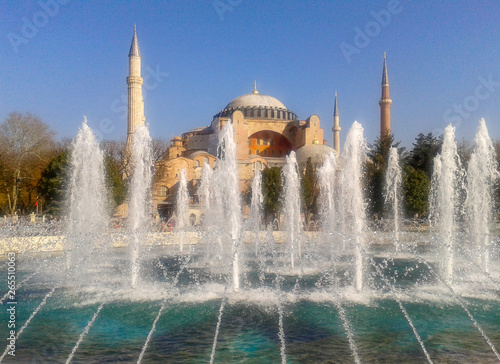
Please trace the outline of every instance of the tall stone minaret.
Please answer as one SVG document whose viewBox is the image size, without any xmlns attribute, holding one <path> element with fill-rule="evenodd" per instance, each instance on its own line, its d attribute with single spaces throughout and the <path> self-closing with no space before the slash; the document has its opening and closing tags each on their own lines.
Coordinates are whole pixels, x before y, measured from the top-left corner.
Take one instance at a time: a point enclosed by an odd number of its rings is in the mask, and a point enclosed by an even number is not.
<svg viewBox="0 0 500 364">
<path fill-rule="evenodd" d="M 384 51 L 384 60 L 382 80 L 382 94 L 381 98 L 379 102 L 380 108 L 380 138 L 382 139 L 391 135 L 391 124 L 390 109 L 392 102 L 389 96 L 389 84 L 387 72 L 386 55 Z"/>
<path fill-rule="evenodd" d="M 341 129 L 339 125 L 339 117 L 337 101 L 337 92 L 335 92 L 335 103 L 334 107 L 333 124 L 332 132 L 333 130 L 334 141 L 333 139 L 334 146 L 333 146 L 339 155 L 340 153 L 340 133 Z"/>
<path fill-rule="evenodd" d="M 127 142 L 127 154 L 130 155 L 132 143 L 132 138 L 135 131 L 136 127 L 145 124 L 144 107 L 144 103 L 142 90 L 143 80 L 141 76 L 141 57 L 136 32 L 136 28 L 134 25 L 134 32 L 131 46 L 129 54 L 129 76 L 127 77 L 128 93 L 128 119 Z"/>
</svg>

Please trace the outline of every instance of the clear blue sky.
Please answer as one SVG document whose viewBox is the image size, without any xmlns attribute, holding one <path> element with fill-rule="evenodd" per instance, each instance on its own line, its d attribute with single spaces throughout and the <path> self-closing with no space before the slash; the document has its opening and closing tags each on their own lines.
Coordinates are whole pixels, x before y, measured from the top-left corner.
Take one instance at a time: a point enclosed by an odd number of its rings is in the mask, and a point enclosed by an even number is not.
<svg viewBox="0 0 500 364">
<path fill-rule="evenodd" d="M 125 108 L 127 90 L 128 54 L 135 23 L 142 57 L 143 77 L 148 74 L 148 88 L 145 92 L 145 112 L 152 136 L 170 138 L 192 128 L 209 125 L 213 116 L 234 98 L 252 91 L 255 79 L 260 93 L 276 97 L 303 120 L 314 113 L 320 117 L 327 141 L 331 145 L 331 133 L 334 91 L 338 91 L 341 126 L 341 142 L 354 119 L 363 124 L 367 140 L 371 143 L 378 136 L 380 87 L 384 50 L 387 56 L 392 106 L 392 130 L 397 140 L 409 147 L 419 132 L 439 134 L 451 120 L 457 127 L 457 138 L 471 140 L 479 118 L 485 117 L 492 138 L 500 139 L 500 4 L 499 0 L 483 1 L 372 1 L 212 0 L 198 1 L 172 0 L 166 1 L 43 0 L 38 1 L 0 1 L 0 121 L 4 120 L 11 111 L 32 112 L 51 125 L 60 138 L 74 138 L 85 114 L 94 129 L 101 130 L 105 139 L 125 138 L 126 128 Z"/>
</svg>

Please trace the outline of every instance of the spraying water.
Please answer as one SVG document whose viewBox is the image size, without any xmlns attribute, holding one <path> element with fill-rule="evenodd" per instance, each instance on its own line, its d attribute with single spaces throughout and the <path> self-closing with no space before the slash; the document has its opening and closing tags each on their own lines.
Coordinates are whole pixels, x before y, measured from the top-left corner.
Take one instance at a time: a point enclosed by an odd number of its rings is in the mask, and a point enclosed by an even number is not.
<svg viewBox="0 0 500 364">
<path fill-rule="evenodd" d="M 251 186 L 252 196 L 251 195 L 250 218 L 250 222 L 249 229 L 257 232 L 261 229 L 261 221 L 263 202 L 264 198 L 262 192 L 262 175 L 261 170 L 257 169 L 253 178 Z"/>
<path fill-rule="evenodd" d="M 482 265 L 485 272 L 489 273 L 490 249 L 490 226 L 493 220 L 493 189 L 499 177 L 498 166 L 496 159 L 495 151 L 486 126 L 484 119 L 481 119 L 474 139 L 475 146 L 468 165 L 467 182 L 467 193 L 466 206 L 469 228 L 475 242 L 474 251 L 478 252 L 482 260 Z"/>
<path fill-rule="evenodd" d="M 144 232 L 148 225 L 148 215 L 150 210 L 151 196 L 152 166 L 151 140 L 147 126 L 138 126 L 135 131 L 132 144 L 132 154 L 131 156 L 133 172 L 132 178 L 130 186 L 131 191 L 129 207 L 129 226 L 132 233 L 131 253 L 132 279 L 132 288 L 136 287 L 139 272 L 140 260 L 139 251 L 141 238 L 144 238 Z"/>
<path fill-rule="evenodd" d="M 217 168 L 214 173 L 214 181 L 215 195 L 217 210 L 218 222 L 220 230 L 229 232 L 231 242 L 232 260 L 233 290 L 238 293 L 240 284 L 239 271 L 239 258 L 238 249 L 241 231 L 241 206 L 239 186 L 238 168 L 236 156 L 236 145 L 234 141 L 234 128 L 229 120 L 223 127 L 219 134 L 218 155 Z"/>
<path fill-rule="evenodd" d="M 180 172 L 180 176 L 179 187 L 177 195 L 177 201 L 176 210 L 177 222 L 176 229 L 179 234 L 179 238 L 180 252 L 183 253 L 184 234 L 188 215 L 189 199 L 189 194 L 187 186 L 186 170 L 182 169 Z"/>
<path fill-rule="evenodd" d="M 70 220 L 68 242 L 67 268 L 77 259 L 81 260 L 90 255 L 94 244 L 98 241 L 108 223 L 108 215 L 106 211 L 107 202 L 104 175 L 104 158 L 103 153 L 100 149 L 96 137 L 88 125 L 86 117 L 81 128 L 72 144 L 71 165 L 70 206 L 69 216 Z"/>
<path fill-rule="evenodd" d="M 430 206 L 431 216 L 436 223 L 444 241 L 445 253 L 444 279 L 450 285 L 453 278 L 453 267 L 454 263 L 453 248 L 453 235 L 455 227 L 455 221 L 458 209 L 459 193 L 463 185 L 463 178 L 464 174 L 458 154 L 455 139 L 455 128 L 450 124 L 444 129 L 444 136 L 441 154 L 436 156 L 434 160 L 434 168 L 431 186 L 431 202 Z"/>
<path fill-rule="evenodd" d="M 200 185 L 198 191 L 198 195 L 201 197 L 200 202 L 203 206 L 204 205 L 206 210 L 210 210 L 211 187 L 211 183 L 213 171 L 209 164 L 205 163 L 202 168 L 202 173 Z"/>
<path fill-rule="evenodd" d="M 294 270 L 295 254 L 298 254 L 299 261 L 301 257 L 301 247 L 299 235 L 301 228 L 300 203 L 300 184 L 298 171 L 298 167 L 294 150 L 286 158 L 286 163 L 283 170 L 284 186 L 284 229 L 287 233 L 288 243 L 290 247 L 291 261 L 291 266 Z M 295 243 L 298 242 L 297 251 L 296 253 Z"/>
<path fill-rule="evenodd" d="M 388 163 L 386 174 L 385 193 L 385 205 L 391 207 L 394 221 L 394 230 L 396 245 L 396 251 L 398 248 L 399 234 L 400 208 L 402 177 L 401 168 L 399 164 L 399 158 L 397 148 L 391 148 Z"/>
<path fill-rule="evenodd" d="M 363 135 L 364 131 L 363 127 L 359 123 L 355 121 L 347 134 L 343 152 L 343 162 L 340 177 L 340 187 L 341 191 L 339 201 L 341 220 L 348 223 L 343 226 L 345 236 L 350 236 L 354 243 L 355 251 L 355 284 L 357 292 L 361 292 L 363 285 L 363 259 L 362 255 L 363 241 L 363 234 L 366 228 L 366 208 L 363 196 L 362 187 L 362 173 L 363 167 L 366 157 L 367 145 Z"/>
<path fill-rule="evenodd" d="M 321 211 L 324 229 L 327 232 L 331 234 L 335 231 L 336 223 L 335 224 L 336 214 L 335 197 L 337 173 L 337 159 L 336 154 L 332 151 L 326 158 L 318 173 L 319 174 L 320 192 L 322 206 Z"/>
</svg>

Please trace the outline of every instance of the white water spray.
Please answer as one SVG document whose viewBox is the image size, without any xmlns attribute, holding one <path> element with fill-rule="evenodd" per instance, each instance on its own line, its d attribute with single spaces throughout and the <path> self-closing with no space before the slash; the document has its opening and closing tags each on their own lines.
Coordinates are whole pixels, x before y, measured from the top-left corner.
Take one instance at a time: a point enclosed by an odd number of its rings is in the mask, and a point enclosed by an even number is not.
<svg viewBox="0 0 500 364">
<path fill-rule="evenodd" d="M 472 235 L 475 245 L 472 249 L 481 257 L 483 270 L 488 273 L 490 269 L 490 227 L 493 221 L 493 198 L 492 194 L 495 185 L 499 178 L 498 165 L 496 159 L 495 151 L 486 126 L 484 119 L 481 119 L 474 140 L 474 149 L 468 165 L 467 182 L 467 192 L 466 207 L 469 229 Z"/>
<path fill-rule="evenodd" d="M 366 208 L 363 196 L 362 187 L 362 173 L 363 167 L 366 157 L 367 145 L 363 135 L 364 131 L 363 127 L 359 123 L 355 121 L 347 134 L 343 152 L 343 162 L 340 177 L 340 185 L 341 191 L 339 200 L 340 214 L 340 218 L 345 222 L 350 221 L 344 225 L 344 234 L 351 237 L 354 241 L 355 257 L 355 284 L 357 292 L 361 292 L 363 287 L 363 262 L 362 251 L 364 243 L 363 239 L 363 235 L 365 231 Z"/>
<path fill-rule="evenodd" d="M 326 158 L 318 173 L 319 175 L 320 191 L 321 211 L 324 230 L 325 231 L 331 234 L 335 232 L 336 224 L 336 209 L 335 196 L 337 177 L 337 158 L 335 152 L 331 152 Z"/>
<path fill-rule="evenodd" d="M 396 244 L 396 250 L 398 249 L 400 212 L 401 208 L 400 205 L 401 197 L 402 177 L 401 168 L 399 164 L 399 158 L 397 148 L 391 148 L 386 172 L 385 195 L 385 204 L 392 209 L 394 224 L 394 232 Z"/>
<path fill-rule="evenodd" d="M 463 185 L 464 172 L 458 154 L 455 139 L 455 128 L 450 124 L 444 129 L 444 136 L 441 154 L 436 156 L 434 160 L 434 169 L 431 186 L 431 201 L 430 205 L 431 217 L 436 223 L 444 241 L 445 257 L 444 278 L 447 283 L 451 285 L 453 278 L 454 261 L 453 242 L 453 235 L 455 228 L 455 221 L 458 213 L 459 193 Z"/>
<path fill-rule="evenodd" d="M 106 211 L 107 202 L 104 176 L 104 157 L 96 138 L 85 119 L 80 130 L 72 143 L 71 162 L 71 173 L 69 217 L 70 222 L 68 236 L 68 243 L 67 268 L 76 261 L 80 261 L 91 254 L 94 245 L 103 235 L 104 230 L 108 224 L 108 215 Z"/>
<path fill-rule="evenodd" d="M 217 217 L 215 222 L 220 231 L 225 231 L 229 234 L 231 243 L 232 273 L 233 292 L 238 292 L 240 287 L 239 266 L 239 254 L 238 250 L 241 232 L 241 206 L 239 184 L 238 168 L 236 156 L 236 145 L 234 141 L 234 128 L 229 120 L 223 127 L 219 134 L 219 138 L 217 168 L 214 172 L 214 176 L 215 202 L 214 211 Z"/>
<path fill-rule="evenodd" d="M 286 163 L 283 170 L 284 186 L 284 203 L 283 207 L 284 221 L 284 229 L 287 234 L 288 243 L 290 247 L 291 261 L 291 266 L 294 270 L 295 255 L 297 254 L 300 261 L 301 257 L 301 249 L 300 236 L 299 236 L 301 229 L 300 194 L 300 183 L 295 152 L 293 151 L 286 158 Z"/>
<path fill-rule="evenodd" d="M 183 249 L 185 229 L 187 225 L 189 202 L 189 194 L 187 186 L 186 170 L 182 169 L 180 172 L 180 176 L 179 187 L 177 195 L 176 212 L 177 221 L 176 227 L 179 237 L 180 252 L 182 253 Z"/>
<path fill-rule="evenodd" d="M 152 160 L 151 140 L 147 126 L 140 126 L 136 128 L 133 138 L 131 159 L 133 168 L 133 173 L 130 187 L 131 193 L 129 207 L 129 227 L 132 233 L 133 240 L 131 244 L 131 259 L 132 273 L 131 275 L 132 287 L 135 288 L 138 280 L 140 263 L 140 257 L 139 252 L 141 239 L 144 239 L 146 230 L 148 226 L 151 200 Z"/>
</svg>

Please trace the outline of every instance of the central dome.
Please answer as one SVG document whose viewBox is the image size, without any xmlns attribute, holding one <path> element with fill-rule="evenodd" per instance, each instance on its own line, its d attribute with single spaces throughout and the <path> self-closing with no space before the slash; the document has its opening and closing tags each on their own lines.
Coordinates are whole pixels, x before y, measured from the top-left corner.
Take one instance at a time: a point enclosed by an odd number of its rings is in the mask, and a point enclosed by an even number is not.
<svg viewBox="0 0 500 364">
<path fill-rule="evenodd" d="M 277 99 L 271 96 L 254 93 L 244 95 L 240 96 L 231 101 L 225 108 L 226 109 L 248 107 L 263 107 L 281 109 L 286 109 L 283 103 Z"/>
<path fill-rule="evenodd" d="M 259 94 L 255 83 L 253 93 L 243 95 L 236 98 L 229 103 L 224 109 L 213 117 L 231 117 L 235 111 L 241 111 L 244 115 L 245 118 L 257 120 L 291 121 L 297 120 L 296 114 L 287 109 L 283 103 L 277 99 L 271 96 Z"/>
</svg>

